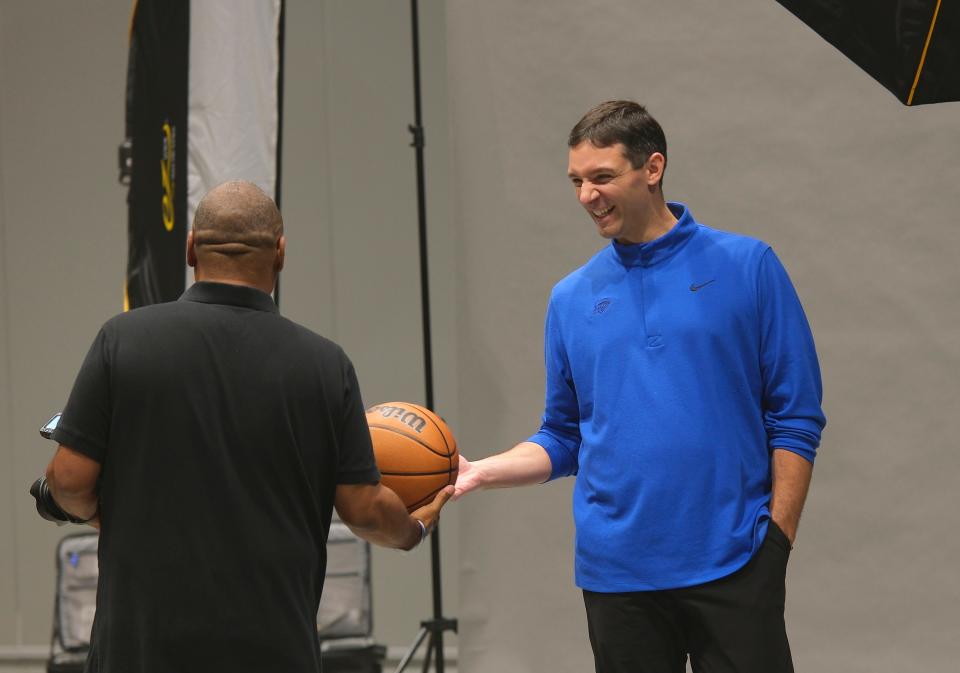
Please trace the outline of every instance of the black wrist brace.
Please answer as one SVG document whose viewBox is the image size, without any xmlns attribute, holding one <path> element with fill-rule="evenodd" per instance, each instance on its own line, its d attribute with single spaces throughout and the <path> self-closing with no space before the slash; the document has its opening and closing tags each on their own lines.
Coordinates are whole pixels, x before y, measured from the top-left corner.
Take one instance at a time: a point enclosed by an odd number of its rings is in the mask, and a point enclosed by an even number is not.
<svg viewBox="0 0 960 673">
<path fill-rule="evenodd" d="M 82 524 L 87 523 L 94 518 L 96 514 L 89 519 L 80 519 L 63 510 L 55 501 L 45 477 L 40 477 L 30 486 L 30 494 L 36 499 L 36 509 L 40 516 L 46 520 L 56 522 L 59 526 L 68 522 L 78 524 Z"/>
</svg>

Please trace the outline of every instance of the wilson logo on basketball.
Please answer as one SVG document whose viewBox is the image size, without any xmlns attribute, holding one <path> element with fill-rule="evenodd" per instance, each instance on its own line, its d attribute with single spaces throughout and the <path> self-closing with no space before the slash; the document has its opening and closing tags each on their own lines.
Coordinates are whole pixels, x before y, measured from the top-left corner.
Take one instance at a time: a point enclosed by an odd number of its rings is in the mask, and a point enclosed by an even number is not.
<svg viewBox="0 0 960 673">
<path fill-rule="evenodd" d="M 422 433 L 426 423 L 426 419 L 404 407 L 385 405 L 377 405 L 370 408 L 367 412 L 369 414 L 380 414 L 384 419 L 393 418 L 398 419 L 405 424 L 418 433 Z"/>
</svg>

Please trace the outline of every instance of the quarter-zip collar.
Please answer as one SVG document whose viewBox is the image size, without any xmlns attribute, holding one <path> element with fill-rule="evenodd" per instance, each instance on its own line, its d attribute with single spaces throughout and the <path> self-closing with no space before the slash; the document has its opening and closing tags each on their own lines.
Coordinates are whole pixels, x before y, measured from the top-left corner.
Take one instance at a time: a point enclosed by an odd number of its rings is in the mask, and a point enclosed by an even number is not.
<svg viewBox="0 0 960 673">
<path fill-rule="evenodd" d="M 686 205 L 676 202 L 668 202 L 667 205 L 677 219 L 673 227 L 665 234 L 649 242 L 633 244 L 622 244 L 614 240 L 611 244 L 616 257 L 620 263 L 627 267 L 640 266 L 646 267 L 655 265 L 670 258 L 685 245 L 697 230 L 697 224 Z"/>
</svg>

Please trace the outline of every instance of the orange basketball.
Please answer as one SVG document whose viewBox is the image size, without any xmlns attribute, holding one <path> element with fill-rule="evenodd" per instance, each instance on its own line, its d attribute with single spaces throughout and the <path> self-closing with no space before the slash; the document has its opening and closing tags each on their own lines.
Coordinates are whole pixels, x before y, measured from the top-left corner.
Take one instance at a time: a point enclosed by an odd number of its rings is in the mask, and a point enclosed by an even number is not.
<svg viewBox="0 0 960 673">
<path fill-rule="evenodd" d="M 410 512 L 429 503 L 444 486 L 455 483 L 458 472 L 458 453 L 455 438 L 446 423 L 431 411 L 421 406 L 405 402 L 388 402 L 369 407 L 366 413 L 377 464 L 382 476 L 382 483 L 397 493 Z"/>
</svg>

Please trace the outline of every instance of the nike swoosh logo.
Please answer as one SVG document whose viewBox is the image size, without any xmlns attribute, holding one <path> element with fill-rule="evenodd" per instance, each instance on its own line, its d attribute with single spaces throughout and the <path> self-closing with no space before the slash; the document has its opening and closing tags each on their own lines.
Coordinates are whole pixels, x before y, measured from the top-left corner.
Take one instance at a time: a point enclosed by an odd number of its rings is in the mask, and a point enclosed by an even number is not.
<svg viewBox="0 0 960 673">
<path fill-rule="evenodd" d="M 712 279 L 706 282 L 699 285 L 691 284 L 689 288 L 691 292 L 696 292 L 706 286 L 714 282 L 716 279 Z"/>
</svg>

